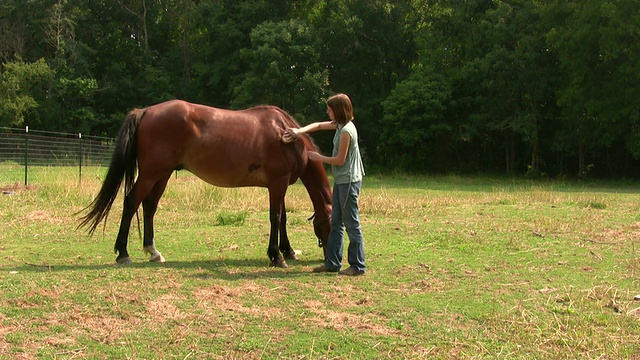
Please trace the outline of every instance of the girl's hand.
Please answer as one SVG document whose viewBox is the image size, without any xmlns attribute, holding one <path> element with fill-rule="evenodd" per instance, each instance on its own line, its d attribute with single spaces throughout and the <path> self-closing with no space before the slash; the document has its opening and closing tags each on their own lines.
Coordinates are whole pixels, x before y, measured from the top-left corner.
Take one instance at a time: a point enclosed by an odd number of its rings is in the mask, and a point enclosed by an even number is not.
<svg viewBox="0 0 640 360">
<path fill-rule="evenodd" d="M 299 129 L 289 128 L 287 129 L 286 129 L 282 136 L 282 141 L 285 143 L 290 143 L 296 141 L 299 137 L 297 130 Z"/>
<path fill-rule="evenodd" d="M 308 157 L 310 160 L 317 161 L 321 161 L 321 157 L 323 156 L 316 152 L 309 151 L 308 153 Z"/>
</svg>

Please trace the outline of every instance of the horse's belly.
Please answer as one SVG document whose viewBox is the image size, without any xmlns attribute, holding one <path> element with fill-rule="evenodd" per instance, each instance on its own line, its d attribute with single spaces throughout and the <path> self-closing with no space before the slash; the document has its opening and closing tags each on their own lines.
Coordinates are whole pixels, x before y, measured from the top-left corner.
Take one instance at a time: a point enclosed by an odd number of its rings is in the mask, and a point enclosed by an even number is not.
<svg viewBox="0 0 640 360">
<path fill-rule="evenodd" d="M 216 166 L 191 166 L 187 165 L 185 168 L 201 179 L 209 184 L 221 187 L 235 187 L 258 186 L 267 187 L 267 177 L 265 172 L 260 168 L 262 167 L 247 165 L 244 169 L 231 166 L 228 166 L 220 168 Z"/>
<path fill-rule="evenodd" d="M 267 186 L 280 178 L 287 178 L 291 171 L 291 167 L 284 158 L 281 152 L 283 146 L 278 139 L 273 139 L 270 146 L 266 146 L 266 141 L 248 131 L 232 131 L 227 129 L 216 135 L 211 135 L 212 129 L 202 130 L 202 134 L 188 146 L 188 150 L 182 155 L 182 163 L 184 167 L 203 180 L 213 185 L 224 187 Z M 238 139 L 240 133 L 248 138 Z"/>
</svg>

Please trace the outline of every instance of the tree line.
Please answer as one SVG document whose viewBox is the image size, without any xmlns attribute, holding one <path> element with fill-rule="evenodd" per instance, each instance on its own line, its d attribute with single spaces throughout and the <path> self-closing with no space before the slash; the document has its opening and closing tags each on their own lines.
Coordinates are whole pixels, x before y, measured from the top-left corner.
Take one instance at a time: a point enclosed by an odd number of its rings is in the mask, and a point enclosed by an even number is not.
<svg viewBox="0 0 640 360">
<path fill-rule="evenodd" d="M 44 130 L 114 136 L 128 110 L 176 98 L 218 107 L 239 109 L 267 103 L 282 107 L 303 123 L 326 118 L 324 99 L 335 92 L 345 92 L 352 98 L 366 166 L 371 170 L 425 173 L 474 173 L 561 177 L 640 178 L 640 8 L 636 0 L 507 0 L 42 0 L 38 1 L 4 0 L 0 7 L 0 127 L 29 126 Z M 331 150 L 330 139 L 318 135 L 316 141 L 325 152 Z"/>
</svg>

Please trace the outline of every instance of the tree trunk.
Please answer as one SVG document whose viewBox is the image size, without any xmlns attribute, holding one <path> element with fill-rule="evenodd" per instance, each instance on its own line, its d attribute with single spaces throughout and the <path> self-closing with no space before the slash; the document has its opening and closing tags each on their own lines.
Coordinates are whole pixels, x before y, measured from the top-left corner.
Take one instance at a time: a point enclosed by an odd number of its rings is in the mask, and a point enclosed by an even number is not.
<svg viewBox="0 0 640 360">
<path fill-rule="evenodd" d="M 146 0 L 141 0 L 141 8 L 142 6 L 141 12 L 143 13 L 138 13 L 127 6 L 124 2 L 120 1 L 120 3 L 128 12 L 140 19 L 142 30 L 141 28 L 142 34 L 142 39 L 141 39 L 143 47 L 144 54 L 148 56 L 149 48 L 148 36 L 147 21 L 147 13 Z"/>
<path fill-rule="evenodd" d="M 505 133 L 505 164 L 506 168 L 505 169 L 507 174 L 513 174 L 515 171 L 515 158 L 516 160 L 515 151 L 515 138 L 514 133 L 511 129 L 507 129 Z"/>
<path fill-rule="evenodd" d="M 538 153 L 539 145 L 537 140 L 534 140 L 534 143 L 532 144 L 531 153 L 531 171 L 532 171 L 537 174 L 540 170 L 539 158 Z"/>
<path fill-rule="evenodd" d="M 580 141 L 579 145 L 578 154 L 578 176 L 582 178 L 585 174 L 585 145 L 583 141 Z"/>
</svg>

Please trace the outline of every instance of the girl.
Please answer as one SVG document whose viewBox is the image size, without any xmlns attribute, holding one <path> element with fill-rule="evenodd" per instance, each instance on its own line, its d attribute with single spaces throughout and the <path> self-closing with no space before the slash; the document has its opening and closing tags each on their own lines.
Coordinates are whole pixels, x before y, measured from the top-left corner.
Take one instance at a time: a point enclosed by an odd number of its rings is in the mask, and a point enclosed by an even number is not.
<svg viewBox="0 0 640 360">
<path fill-rule="evenodd" d="M 360 225 L 358 199 L 364 174 L 364 169 L 358 145 L 358 135 L 354 122 L 352 102 L 346 94 L 339 94 L 328 98 L 327 103 L 327 114 L 331 121 L 315 122 L 300 128 L 288 128 L 283 137 L 283 141 L 288 143 L 297 139 L 299 135 L 320 130 L 336 130 L 333 140 L 333 149 L 331 158 L 315 152 L 309 152 L 309 159 L 323 162 L 331 165 L 334 179 L 332 216 L 331 217 L 331 230 L 327 244 L 327 258 L 324 264 L 313 269 L 313 272 L 337 272 L 342 275 L 352 276 L 363 275 L 366 270 L 365 266 L 364 241 Z M 349 268 L 340 271 L 342 264 L 344 236 L 345 227 L 349 238 L 348 255 Z"/>
</svg>

